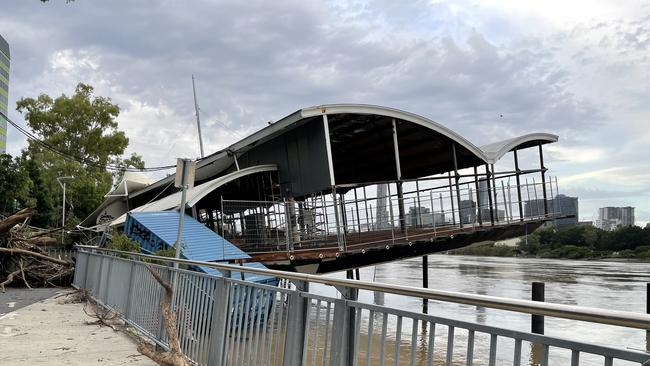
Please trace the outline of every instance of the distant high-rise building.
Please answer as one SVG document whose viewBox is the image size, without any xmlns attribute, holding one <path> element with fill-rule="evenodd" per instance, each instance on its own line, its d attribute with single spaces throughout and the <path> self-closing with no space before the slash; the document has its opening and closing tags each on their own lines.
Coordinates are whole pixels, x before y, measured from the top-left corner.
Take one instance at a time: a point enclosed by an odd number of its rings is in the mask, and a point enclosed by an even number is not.
<svg viewBox="0 0 650 366">
<path fill-rule="evenodd" d="M 572 197 L 561 194 L 558 194 L 553 200 L 549 211 L 559 213 L 560 217 L 554 221 L 555 226 L 559 229 L 566 227 L 574 226 L 578 224 L 579 217 L 578 202 L 578 197 Z"/>
<path fill-rule="evenodd" d="M 548 209 L 548 213 L 559 216 L 559 218 L 548 224 L 554 225 L 559 229 L 579 224 L 578 223 L 578 198 L 559 194 L 553 199 L 549 199 L 546 204 Z M 524 218 L 544 216 L 545 212 L 544 199 L 537 199 L 524 202 Z"/>
<path fill-rule="evenodd" d="M 8 99 L 9 81 L 10 59 L 10 54 L 9 45 L 5 39 L 0 35 L 0 112 L 6 116 L 8 112 Z M 0 115 L 0 154 L 6 153 L 7 127 L 7 121 Z"/>
<path fill-rule="evenodd" d="M 609 231 L 622 227 L 633 226 L 635 222 L 634 211 L 634 207 L 607 207 L 599 208 L 598 219 L 596 222 L 596 227 Z"/>
</svg>

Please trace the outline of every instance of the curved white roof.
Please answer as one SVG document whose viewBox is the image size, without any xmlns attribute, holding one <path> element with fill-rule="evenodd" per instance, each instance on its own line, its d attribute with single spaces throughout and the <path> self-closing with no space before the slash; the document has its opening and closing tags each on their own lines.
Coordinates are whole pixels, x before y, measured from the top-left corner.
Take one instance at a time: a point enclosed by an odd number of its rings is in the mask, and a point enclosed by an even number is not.
<svg viewBox="0 0 650 366">
<path fill-rule="evenodd" d="M 559 138 L 557 135 L 546 133 L 532 133 L 496 142 L 481 146 L 481 150 L 483 151 L 486 161 L 491 164 L 495 163 L 511 150 L 518 148 L 525 148 L 540 144 L 544 144 L 557 142 Z"/>
<path fill-rule="evenodd" d="M 277 170 L 276 164 L 268 164 L 266 165 L 260 165 L 247 168 L 216 178 L 212 180 L 191 188 L 186 191 L 186 203 L 187 207 L 192 207 L 202 199 L 216 189 L 228 183 L 236 180 L 248 175 Z M 181 197 L 182 193 L 180 191 L 160 199 L 136 208 L 129 212 L 146 212 L 157 211 L 178 210 L 181 203 Z M 126 213 L 121 216 L 110 223 L 110 226 L 118 225 L 124 223 L 126 219 Z"/>
<path fill-rule="evenodd" d="M 483 152 L 475 145 L 460 135 L 448 128 L 434 121 L 416 114 L 388 107 L 374 105 L 356 104 L 331 104 L 311 107 L 300 110 L 301 116 L 304 118 L 327 114 L 375 114 L 411 122 L 430 129 L 447 137 L 464 147 L 478 157 L 483 159 Z"/>
<path fill-rule="evenodd" d="M 372 114 L 394 118 L 414 123 L 434 131 L 449 138 L 472 153 L 481 161 L 492 164 L 513 148 L 507 148 L 508 143 L 514 143 L 514 146 L 522 146 L 532 138 L 539 138 L 542 143 L 554 142 L 558 139 L 556 135 L 544 133 L 538 133 L 526 135 L 513 139 L 502 141 L 479 147 L 452 130 L 434 121 L 416 114 L 393 108 L 375 105 L 359 104 L 326 104 L 301 109 L 269 125 L 238 141 L 226 148 L 216 152 L 200 160 L 197 164 L 196 179 L 205 179 L 218 174 L 232 165 L 233 161 L 232 154 L 239 155 L 246 153 L 250 149 L 286 132 L 319 115 L 352 114 Z M 154 189 L 160 189 L 173 180 L 171 176 L 163 179 L 132 195 L 133 197 Z"/>
</svg>

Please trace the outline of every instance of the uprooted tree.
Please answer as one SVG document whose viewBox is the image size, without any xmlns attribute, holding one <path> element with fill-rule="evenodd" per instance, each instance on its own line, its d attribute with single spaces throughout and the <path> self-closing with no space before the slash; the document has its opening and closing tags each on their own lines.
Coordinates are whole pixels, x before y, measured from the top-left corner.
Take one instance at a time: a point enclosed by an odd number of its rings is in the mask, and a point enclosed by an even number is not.
<svg viewBox="0 0 650 366">
<path fill-rule="evenodd" d="M 55 286 L 69 283 L 74 272 L 74 261 L 49 256 L 45 248 L 49 245 L 56 244 L 57 240 L 47 235 L 52 231 L 40 231 L 29 228 L 27 224 L 32 215 L 32 209 L 24 209 L 0 221 L 0 289 L 3 293 L 6 286 L 18 281 L 28 287 L 40 287 Z"/>
</svg>

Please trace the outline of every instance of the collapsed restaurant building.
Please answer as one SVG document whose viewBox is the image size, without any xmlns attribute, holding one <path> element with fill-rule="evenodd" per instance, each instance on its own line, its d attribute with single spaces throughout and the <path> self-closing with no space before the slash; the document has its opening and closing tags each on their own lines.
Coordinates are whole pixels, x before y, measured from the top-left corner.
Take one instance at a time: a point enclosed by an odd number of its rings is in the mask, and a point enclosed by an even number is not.
<svg viewBox="0 0 650 366">
<path fill-rule="evenodd" d="M 128 173 L 100 207 L 80 225 L 97 229 L 123 227 L 129 216 L 141 212 L 184 211 L 188 217 L 202 223 L 215 233 L 215 245 L 232 244 L 247 253 L 251 262 L 260 262 L 273 268 L 319 273 L 353 268 L 520 236 L 557 217 L 552 201 L 558 194 L 557 180 L 547 174 L 542 146 L 558 141 L 558 136 L 546 133 L 532 133 L 479 147 L 443 125 L 412 113 L 380 106 L 341 104 L 304 108 L 197 162 L 193 187 L 187 190 L 187 205 L 181 209 L 181 195 L 172 175 L 152 183 L 139 173 Z M 532 167 L 522 167 L 520 153 L 525 150 L 534 153 Z M 507 155 L 513 165 L 499 170 L 494 167 Z"/>
</svg>

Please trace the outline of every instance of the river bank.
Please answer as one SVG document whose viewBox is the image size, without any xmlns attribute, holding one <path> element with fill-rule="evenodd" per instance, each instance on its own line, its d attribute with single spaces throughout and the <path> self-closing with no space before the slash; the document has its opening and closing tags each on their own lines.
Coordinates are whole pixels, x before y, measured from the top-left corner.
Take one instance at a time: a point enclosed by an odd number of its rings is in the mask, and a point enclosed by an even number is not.
<svg viewBox="0 0 650 366">
<path fill-rule="evenodd" d="M 645 262 L 650 261 L 650 228 L 643 229 L 637 226 L 622 227 L 612 231 L 606 231 L 592 226 L 575 226 L 558 230 L 553 227 L 542 228 L 522 238 L 514 245 L 507 245 L 491 244 L 467 247 L 449 252 L 451 254 L 506 257 L 519 257 L 561 259 L 626 260 L 631 259 Z"/>
<path fill-rule="evenodd" d="M 650 262 L 650 252 L 644 247 L 636 251 L 630 250 L 619 252 L 599 252 L 571 245 L 563 246 L 557 249 L 545 251 L 541 251 L 536 254 L 528 254 L 522 251 L 519 246 L 513 246 L 498 244 L 484 244 L 486 245 L 474 246 L 450 251 L 446 254 L 453 255 L 463 255 L 489 257 L 510 257 L 540 259 L 558 259 L 577 260 L 600 261 L 623 262 L 631 262 L 646 263 Z"/>
</svg>

